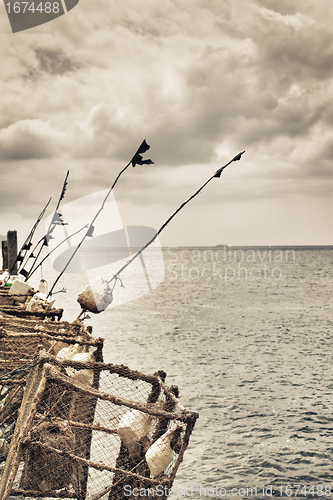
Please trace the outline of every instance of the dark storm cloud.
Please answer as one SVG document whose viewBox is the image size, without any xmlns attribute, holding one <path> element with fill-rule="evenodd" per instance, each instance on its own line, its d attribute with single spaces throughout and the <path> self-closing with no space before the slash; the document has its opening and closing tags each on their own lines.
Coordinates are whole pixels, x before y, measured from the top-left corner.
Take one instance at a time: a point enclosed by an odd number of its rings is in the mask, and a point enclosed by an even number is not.
<svg viewBox="0 0 333 500">
<path fill-rule="evenodd" d="M 38 62 L 40 71 L 48 73 L 52 75 L 63 75 L 66 73 L 76 71 L 79 65 L 66 55 L 62 50 L 50 48 L 48 49 L 44 48 L 36 48 L 35 50 L 36 58 Z"/>
<path fill-rule="evenodd" d="M 123 178 L 121 186 L 130 193 L 138 204 L 147 202 L 147 198 L 161 204 L 181 200 L 183 191 L 190 194 L 217 167 L 245 148 L 246 153 L 242 164 L 227 174 L 235 182 L 230 188 L 230 199 L 245 199 L 271 196 L 277 197 L 310 192 L 312 184 L 314 193 L 325 192 L 332 187 L 332 140 L 333 108 L 330 100 L 333 87 L 333 34 L 329 23 L 333 9 L 329 0 L 315 3 L 309 0 L 259 0 L 253 1 L 189 0 L 158 2 L 149 0 L 139 8 L 136 0 L 120 2 L 97 0 L 92 4 L 84 4 L 54 23 L 53 35 L 34 39 L 27 36 L 10 40 L 9 47 L 4 48 L 3 80 L 1 86 L 0 161 L 18 171 L 26 159 L 45 159 L 45 164 L 34 165 L 29 176 L 23 177 L 33 190 L 42 186 L 40 179 L 45 167 L 53 174 L 44 179 L 45 190 L 52 188 L 59 172 L 70 167 L 73 190 L 78 197 L 83 190 L 107 188 L 119 170 L 129 161 L 142 140 L 146 138 L 151 147 L 148 155 L 156 164 L 149 169 L 139 167 Z M 211 188 L 212 198 L 218 200 L 220 190 Z M 210 203 L 210 197 L 198 197 L 198 203 Z M 167 185 L 168 189 L 160 190 L 160 185 Z"/>
<path fill-rule="evenodd" d="M 139 23 L 134 11 L 129 8 L 117 12 L 117 22 L 139 46 L 133 53 L 128 52 L 126 37 L 122 46 L 122 53 L 131 60 L 134 86 L 128 89 L 128 97 L 134 92 L 138 98 L 127 106 L 116 84 L 117 106 L 102 101 L 92 108 L 76 130 L 73 151 L 75 158 L 92 157 L 126 158 L 130 142 L 135 143 L 139 129 L 156 146 L 157 162 L 169 165 L 197 164 L 218 161 L 218 149 L 226 143 L 254 148 L 262 144 L 271 145 L 280 137 L 311 140 L 313 128 L 320 125 L 330 103 L 327 85 L 331 78 L 332 36 L 329 29 L 298 10 L 293 9 L 285 2 L 283 13 L 253 5 L 252 11 L 243 1 L 231 18 L 229 3 L 223 3 L 223 16 L 214 16 L 218 4 L 197 2 L 193 11 L 179 8 L 176 12 L 171 1 L 166 22 L 162 23 L 162 9 L 153 10 L 144 23 Z M 111 63 L 115 71 L 120 70 L 118 79 L 128 86 L 131 79 L 122 72 L 122 63 L 117 58 Z M 238 37 L 224 34 L 221 26 L 228 26 L 238 33 Z M 150 38 L 158 34 L 161 39 L 156 47 Z M 159 58 L 165 62 L 164 68 L 159 66 Z M 157 33 L 151 33 L 153 24 Z M 149 71 L 144 68 L 149 61 Z"/>
</svg>

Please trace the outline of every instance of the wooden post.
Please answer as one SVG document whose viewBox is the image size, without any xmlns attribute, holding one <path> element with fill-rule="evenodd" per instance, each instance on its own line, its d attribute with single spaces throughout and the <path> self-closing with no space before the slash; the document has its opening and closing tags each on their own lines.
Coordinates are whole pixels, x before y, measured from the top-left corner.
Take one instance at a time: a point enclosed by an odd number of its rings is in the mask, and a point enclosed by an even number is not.
<svg viewBox="0 0 333 500">
<path fill-rule="evenodd" d="M 18 251 L 17 244 L 17 231 L 15 230 L 13 231 L 8 231 L 7 234 L 8 257 L 8 265 L 9 273 L 12 274 L 16 275 L 17 273 L 17 264 L 16 259 Z"/>
<path fill-rule="evenodd" d="M 2 240 L 2 270 L 4 270 L 8 269 L 8 253 L 7 240 Z"/>
<path fill-rule="evenodd" d="M 0 482 L 0 496 L 1 500 L 7 500 L 10 495 L 11 489 L 15 479 L 21 460 L 24 451 L 22 444 L 23 438 L 25 438 L 30 430 L 34 416 L 37 411 L 38 404 L 43 394 L 47 380 L 46 375 L 46 367 L 42 364 L 38 364 L 30 370 L 18 418 L 10 445 L 4 469 Z"/>
</svg>

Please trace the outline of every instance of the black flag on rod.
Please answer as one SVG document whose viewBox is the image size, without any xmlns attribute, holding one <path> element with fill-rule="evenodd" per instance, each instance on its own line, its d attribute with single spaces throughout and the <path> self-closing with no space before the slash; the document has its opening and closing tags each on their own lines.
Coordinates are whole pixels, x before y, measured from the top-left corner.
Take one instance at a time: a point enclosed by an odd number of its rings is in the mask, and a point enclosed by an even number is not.
<svg viewBox="0 0 333 500">
<path fill-rule="evenodd" d="M 154 163 L 151 159 L 143 160 L 141 155 L 138 154 L 133 157 L 132 162 L 131 162 L 133 167 L 138 164 L 140 165 L 147 164 L 154 164 Z"/>
<path fill-rule="evenodd" d="M 76 247 L 67 263 L 53 284 L 49 292 L 48 296 L 52 295 L 52 292 L 56 284 L 66 270 L 76 253 L 83 243 L 86 237 L 93 237 L 94 228 L 94 223 L 100 213 L 103 209 L 107 199 L 111 192 L 112 192 L 120 177 L 131 164 L 134 168 L 136 164 L 152 164 L 154 163 L 151 159 L 143 160 L 141 155 L 145 153 L 150 147 L 144 139 L 141 144 L 132 158 L 125 167 L 121 170 L 117 176 L 108 192 L 105 197 L 101 206 L 95 215 L 86 232 L 79 243 Z M 48 232 L 48 236 L 52 232 L 53 228 Z"/>
<path fill-rule="evenodd" d="M 226 165 L 217 170 L 214 176 L 216 178 L 220 178 L 221 175 L 223 171 L 231 162 L 240 160 L 242 156 L 245 152 L 245 150 L 237 155 Z"/>
<path fill-rule="evenodd" d="M 154 163 L 151 159 L 143 160 L 143 159 L 141 155 L 145 153 L 150 147 L 144 139 L 137 151 L 133 157 L 131 161 L 133 167 L 135 167 L 138 163 L 139 165 L 148 164 L 154 164 Z"/>
<path fill-rule="evenodd" d="M 245 151 L 241 152 L 226 164 L 218 169 L 197 191 L 181 204 L 178 208 L 164 223 L 151 239 L 136 253 L 130 258 L 108 282 L 110 283 L 114 281 L 114 287 L 116 283 L 119 278 L 119 274 L 129 265 L 150 245 L 154 242 L 157 237 L 181 209 L 202 191 L 207 184 L 214 178 L 219 178 L 223 170 L 229 165 L 233 162 L 240 160 Z"/>
<path fill-rule="evenodd" d="M 93 234 L 95 227 L 92 225 L 91 224 L 86 234 L 87 237 L 93 237 Z"/>
<path fill-rule="evenodd" d="M 146 152 L 146 151 L 150 149 L 150 147 L 147 143 L 145 139 L 144 139 L 137 151 L 136 154 L 142 154 Z"/>
</svg>

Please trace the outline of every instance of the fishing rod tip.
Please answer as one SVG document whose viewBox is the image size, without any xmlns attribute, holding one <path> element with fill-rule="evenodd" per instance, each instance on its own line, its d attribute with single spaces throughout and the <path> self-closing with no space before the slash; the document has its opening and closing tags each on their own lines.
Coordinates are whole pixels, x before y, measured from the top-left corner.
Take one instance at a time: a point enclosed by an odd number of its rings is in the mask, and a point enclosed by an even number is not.
<svg viewBox="0 0 333 500">
<path fill-rule="evenodd" d="M 218 178 L 220 178 L 221 174 L 225 168 L 233 162 L 236 161 L 240 160 L 242 156 L 245 152 L 246 151 L 242 151 L 231 160 L 225 165 L 217 170 L 214 175 L 213 177 Z"/>
<path fill-rule="evenodd" d="M 234 157 L 232 161 L 236 161 L 240 160 L 242 156 L 245 152 L 245 149 L 244 151 L 239 153 L 239 154 Z"/>
</svg>

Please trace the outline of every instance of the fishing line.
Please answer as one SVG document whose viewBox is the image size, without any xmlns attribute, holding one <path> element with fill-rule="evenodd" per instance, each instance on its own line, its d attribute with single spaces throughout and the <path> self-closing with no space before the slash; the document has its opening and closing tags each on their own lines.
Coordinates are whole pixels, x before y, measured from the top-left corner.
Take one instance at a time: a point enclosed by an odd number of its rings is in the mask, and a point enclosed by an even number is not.
<svg viewBox="0 0 333 500">
<path fill-rule="evenodd" d="M 61 272 L 53 284 L 48 294 L 50 296 L 55 286 L 58 282 L 66 270 L 86 238 L 88 236 L 92 236 L 95 229 L 93 225 L 96 220 L 98 216 L 104 208 L 107 199 L 114 188 L 117 182 L 120 177 L 131 164 L 134 168 L 136 164 L 153 164 L 152 160 L 143 160 L 141 154 L 145 153 L 150 147 L 145 140 L 144 140 L 134 155 L 125 167 L 120 171 L 104 199 L 101 206 L 97 212 L 89 225 L 88 229 L 79 243 L 75 249 L 73 253 Z"/>
<path fill-rule="evenodd" d="M 120 269 L 108 282 L 110 284 L 114 279 L 115 281 L 112 291 L 115 287 L 116 282 L 121 278 L 119 278 L 119 274 L 125 270 L 137 257 L 141 255 L 144 250 L 154 242 L 157 237 L 182 208 L 201 192 L 206 185 L 214 178 L 220 178 L 221 175 L 224 169 L 233 162 L 240 160 L 245 151 L 243 151 L 237 155 L 231 160 L 226 164 L 217 170 L 197 191 L 179 206 L 177 210 L 168 218 L 156 233 L 136 254 L 129 260 Z"/>
</svg>

